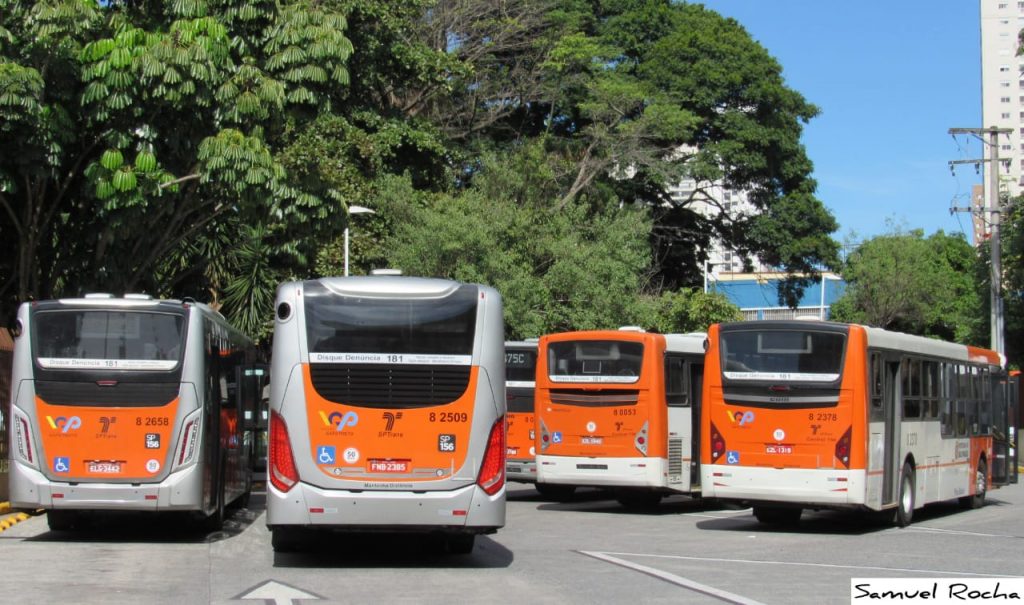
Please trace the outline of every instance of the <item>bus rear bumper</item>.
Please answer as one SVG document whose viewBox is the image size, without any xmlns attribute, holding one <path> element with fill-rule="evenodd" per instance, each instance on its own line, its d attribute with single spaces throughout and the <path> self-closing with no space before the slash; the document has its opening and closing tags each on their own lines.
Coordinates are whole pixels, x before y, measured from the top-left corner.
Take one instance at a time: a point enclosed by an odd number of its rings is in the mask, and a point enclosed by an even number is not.
<svg viewBox="0 0 1024 605">
<path fill-rule="evenodd" d="M 514 459 L 508 458 L 506 465 L 506 473 L 507 479 L 512 481 L 534 483 L 537 481 L 537 464 L 535 459 Z"/>
<path fill-rule="evenodd" d="M 506 491 L 504 486 L 495 495 L 488 495 L 476 484 L 449 491 L 365 491 L 323 489 L 301 482 L 284 494 L 271 485 L 267 487 L 267 525 L 272 528 L 278 526 L 312 526 L 355 531 L 364 530 L 385 530 L 397 532 L 426 532 L 437 531 L 481 534 L 492 533 L 505 525 Z"/>
<path fill-rule="evenodd" d="M 667 482 L 667 462 L 659 458 L 631 457 L 597 458 L 566 456 L 537 455 L 537 483 L 543 483 L 580 486 L 639 488 L 661 488 L 670 487 Z"/>
<path fill-rule="evenodd" d="M 68 483 L 51 481 L 39 471 L 20 462 L 13 462 L 10 468 L 10 499 L 12 507 L 32 509 L 69 509 L 106 511 L 149 511 L 200 510 L 201 474 L 198 465 L 170 474 L 163 482 L 148 484 L 100 483 Z"/>
<path fill-rule="evenodd" d="M 860 506 L 865 504 L 866 484 L 866 472 L 862 470 L 816 469 L 746 467 L 730 465 L 702 465 L 702 495 L 707 498 L 755 503 L 759 502 L 800 503 L 810 506 L 835 507 Z"/>
</svg>

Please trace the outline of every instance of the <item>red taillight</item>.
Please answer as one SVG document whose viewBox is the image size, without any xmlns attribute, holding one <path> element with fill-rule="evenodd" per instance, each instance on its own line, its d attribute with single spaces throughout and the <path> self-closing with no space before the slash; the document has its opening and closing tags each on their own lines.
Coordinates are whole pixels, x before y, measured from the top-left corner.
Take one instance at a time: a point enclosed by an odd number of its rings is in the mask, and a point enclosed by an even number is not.
<svg viewBox="0 0 1024 605">
<path fill-rule="evenodd" d="M 714 463 L 726 452 L 726 444 L 724 439 L 712 421 L 710 428 L 711 430 L 711 462 Z"/>
<path fill-rule="evenodd" d="M 268 446 L 269 474 L 269 479 L 272 485 L 281 492 L 287 492 L 297 483 L 299 479 L 292 452 L 286 425 L 282 418 L 277 414 L 272 412 L 270 418 L 270 437 Z"/>
<path fill-rule="evenodd" d="M 835 456 L 846 468 L 850 468 L 850 452 L 852 433 L 852 427 L 849 427 L 835 445 Z"/>
<path fill-rule="evenodd" d="M 504 486 L 506 458 L 505 433 L 505 418 L 501 417 L 497 420 L 492 428 L 477 483 L 488 495 L 494 495 Z"/>
</svg>

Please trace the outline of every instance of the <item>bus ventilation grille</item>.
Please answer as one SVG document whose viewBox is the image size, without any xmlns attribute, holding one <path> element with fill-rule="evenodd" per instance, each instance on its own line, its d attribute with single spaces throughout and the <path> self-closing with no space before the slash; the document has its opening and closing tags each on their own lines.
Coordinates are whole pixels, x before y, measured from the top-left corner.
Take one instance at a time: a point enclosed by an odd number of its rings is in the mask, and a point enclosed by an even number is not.
<svg viewBox="0 0 1024 605">
<path fill-rule="evenodd" d="M 450 403 L 462 396 L 469 384 L 471 366 L 425 365 L 406 366 L 385 364 L 310 364 L 311 377 L 313 386 L 322 397 L 336 403 L 370 407 L 395 408 L 411 408 Z"/>
<path fill-rule="evenodd" d="M 612 389 L 600 391 L 590 391 L 579 389 L 551 389 L 550 396 L 552 403 L 564 405 L 571 405 L 587 407 L 611 407 L 627 405 L 637 405 L 639 398 L 639 390 L 628 390 Z"/>
<path fill-rule="evenodd" d="M 683 454 L 683 445 L 681 439 L 669 439 L 668 446 L 668 473 L 670 478 L 678 477 L 681 480 L 683 469 L 682 452 Z"/>
</svg>

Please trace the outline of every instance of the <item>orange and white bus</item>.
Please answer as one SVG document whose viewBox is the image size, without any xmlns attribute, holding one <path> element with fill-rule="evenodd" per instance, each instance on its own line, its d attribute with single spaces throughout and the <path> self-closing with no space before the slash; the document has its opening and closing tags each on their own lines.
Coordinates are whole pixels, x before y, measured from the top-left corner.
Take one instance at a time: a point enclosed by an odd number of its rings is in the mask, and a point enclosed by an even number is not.
<svg viewBox="0 0 1024 605">
<path fill-rule="evenodd" d="M 695 439 L 700 410 L 705 334 L 650 334 L 635 328 L 624 328 L 617 331 L 581 331 L 542 336 L 539 346 L 536 394 L 537 452 L 537 487 L 543 493 L 569 495 L 577 485 L 611 489 L 625 506 L 651 506 L 670 493 L 699 494 L 698 444 Z"/>
<path fill-rule="evenodd" d="M 20 305 L 14 331 L 16 335 L 12 378 L 10 500 L 15 507 L 46 510 L 51 530 L 71 530 L 96 511 L 191 511 L 211 529 L 220 529 L 226 504 L 246 501 L 250 493 L 254 445 L 253 418 L 257 413 L 264 365 L 254 344 L 208 305 L 129 294 L 119 299 L 105 293 L 80 298 L 30 302 Z"/>
<path fill-rule="evenodd" d="M 986 490 L 1017 479 L 1008 470 L 1017 463 L 1011 422 L 1019 405 L 1003 369 L 1004 359 L 993 351 L 857 325 L 793 320 L 731 323 L 711 326 L 705 367 L 702 465 L 704 497 L 750 504 L 758 520 L 767 523 L 796 523 L 803 508 L 878 511 L 903 526 L 910 524 L 915 510 L 926 504 L 958 498 L 965 507 L 983 506 Z"/>
<path fill-rule="evenodd" d="M 506 444 L 507 450 L 506 473 L 508 480 L 529 483 L 536 482 L 535 433 L 534 404 L 535 400 L 535 373 L 537 354 L 537 340 L 530 341 L 511 341 L 505 343 L 506 385 L 507 412 L 506 417 Z"/>
</svg>

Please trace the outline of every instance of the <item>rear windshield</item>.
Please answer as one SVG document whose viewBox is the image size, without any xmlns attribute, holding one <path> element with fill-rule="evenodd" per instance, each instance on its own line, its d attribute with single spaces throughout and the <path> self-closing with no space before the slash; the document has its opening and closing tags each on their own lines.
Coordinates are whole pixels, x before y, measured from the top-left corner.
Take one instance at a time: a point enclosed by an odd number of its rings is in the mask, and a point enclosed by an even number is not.
<svg viewBox="0 0 1024 605">
<path fill-rule="evenodd" d="M 743 330 L 739 331 L 723 331 L 721 335 L 721 360 L 725 378 L 733 380 L 820 381 L 836 381 L 840 376 L 846 335 L 836 332 L 823 332 L 808 330 Z"/>
<path fill-rule="evenodd" d="M 34 349 L 38 366 L 48 369 L 172 370 L 178 365 L 182 351 L 185 318 L 180 315 L 134 311 L 94 310 L 57 310 L 37 312 L 33 318 Z"/>
<path fill-rule="evenodd" d="M 521 386 L 533 385 L 535 382 L 535 370 L 537 353 L 535 349 L 515 349 L 507 348 L 505 352 L 506 368 L 506 383 L 510 385 Z"/>
<path fill-rule="evenodd" d="M 641 369 L 644 348 L 642 343 L 634 342 L 595 340 L 578 341 L 549 342 L 547 359 L 549 378 L 554 382 L 577 383 L 581 382 L 604 383 L 633 383 L 638 381 Z"/>
<path fill-rule="evenodd" d="M 379 363 L 450 365 L 470 365 L 476 324 L 478 289 L 471 285 L 463 285 L 447 297 L 431 299 L 386 299 L 336 295 L 317 283 L 305 288 L 305 312 L 310 361 L 316 363 Z"/>
</svg>

